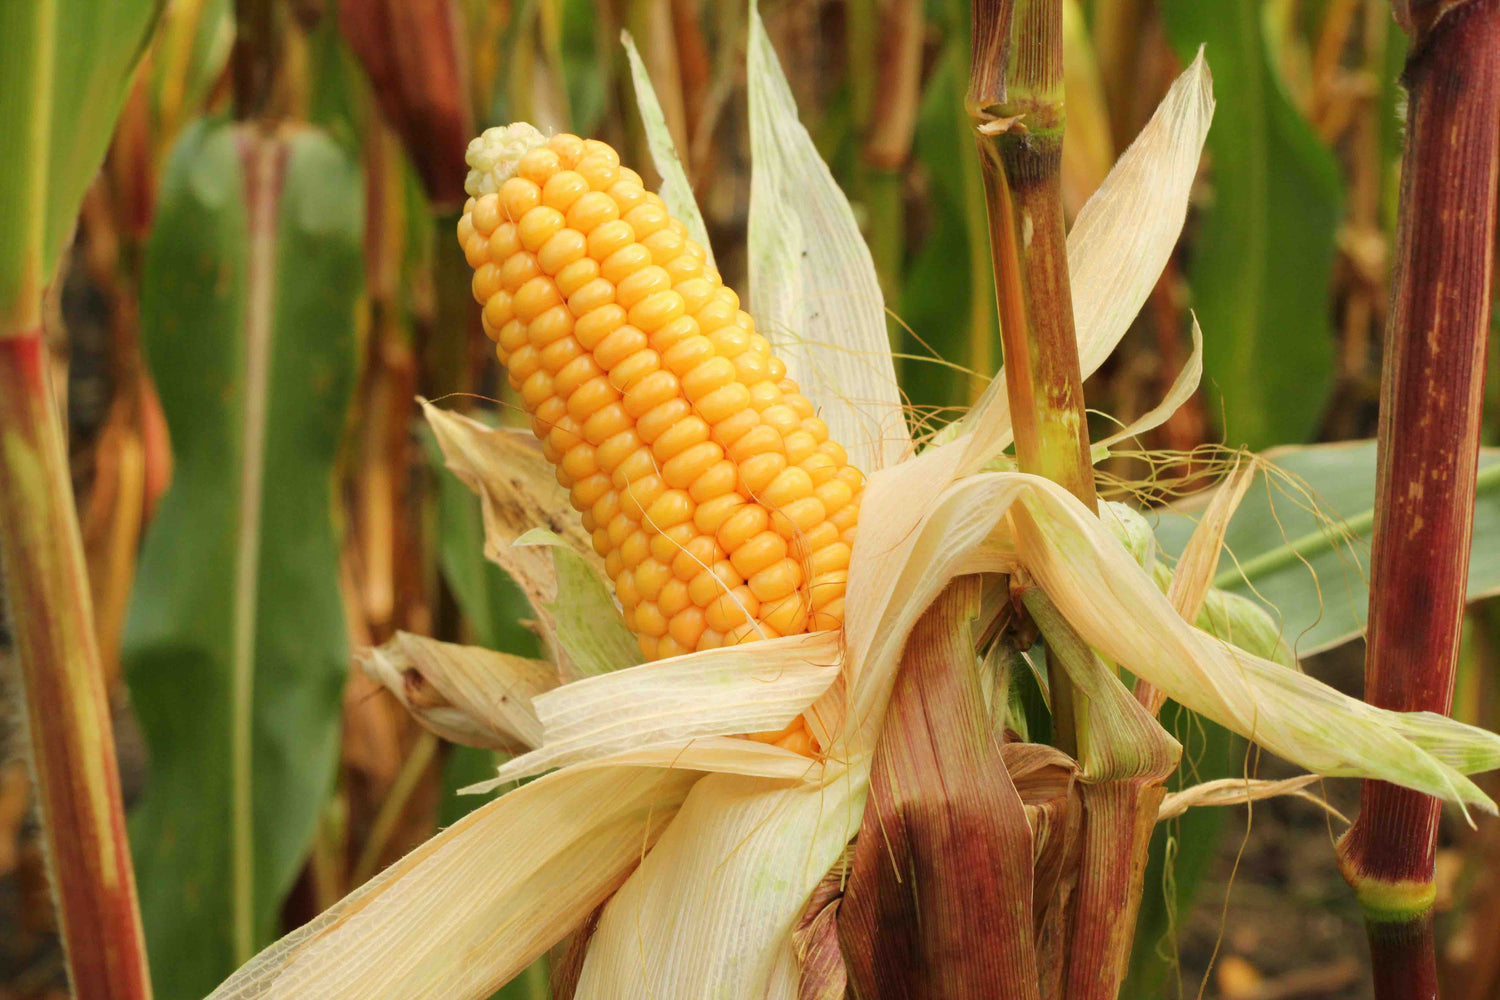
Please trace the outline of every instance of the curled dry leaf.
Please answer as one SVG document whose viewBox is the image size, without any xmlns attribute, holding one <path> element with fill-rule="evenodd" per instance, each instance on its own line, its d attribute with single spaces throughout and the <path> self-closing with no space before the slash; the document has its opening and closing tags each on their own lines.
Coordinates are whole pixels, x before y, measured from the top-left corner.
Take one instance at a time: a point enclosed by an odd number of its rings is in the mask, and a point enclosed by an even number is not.
<svg viewBox="0 0 1500 1000">
<path fill-rule="evenodd" d="M 1157 822 L 1177 817 L 1194 807 L 1237 805 L 1280 796 L 1294 796 L 1312 803 L 1345 824 L 1350 823 L 1346 817 L 1321 797 L 1305 790 L 1310 785 L 1322 779 L 1320 775 L 1306 774 L 1286 779 L 1276 780 L 1228 778 L 1204 782 L 1167 795 L 1160 804 L 1157 815 Z"/>
<path fill-rule="evenodd" d="M 400 631 L 383 646 L 360 650 L 355 656 L 359 667 L 386 687 L 419 722 L 438 735 L 454 743 L 521 754 L 540 745 L 544 728 L 533 707 L 533 698 L 558 685 L 557 670 L 552 664 L 476 647 L 441 642 Z"/>
<path fill-rule="evenodd" d="M 528 431 L 486 425 L 465 416 L 447 412 L 422 399 L 423 409 L 444 456 L 448 468 L 480 497 L 485 531 L 484 554 L 511 575 L 536 612 L 544 639 L 563 670 L 570 673 L 571 664 L 557 641 L 557 623 L 550 606 L 558 597 L 558 580 L 552 555 L 547 546 L 514 546 L 517 538 L 538 527 L 545 528 L 602 574 L 603 564 L 571 506 L 567 491 L 561 487 L 536 438 Z"/>
<path fill-rule="evenodd" d="M 790 723 L 827 689 L 841 667 L 838 633 L 825 631 L 759 641 L 676 657 L 591 677 L 566 685 L 535 699 L 535 709 L 546 734 L 541 748 L 509 762 L 500 769 L 499 781 L 510 781 L 571 763 L 583 762 L 656 745 L 674 743 L 689 753 L 689 742 L 700 738 L 779 730 Z M 812 764 L 803 757 L 804 771 Z"/>
<path fill-rule="evenodd" d="M 1185 621 L 1195 621 L 1202 609 L 1216 573 L 1228 525 L 1253 480 L 1257 468 L 1255 463 L 1237 462 L 1209 504 L 1182 553 L 1171 579 L 1167 597 Z"/>
</svg>

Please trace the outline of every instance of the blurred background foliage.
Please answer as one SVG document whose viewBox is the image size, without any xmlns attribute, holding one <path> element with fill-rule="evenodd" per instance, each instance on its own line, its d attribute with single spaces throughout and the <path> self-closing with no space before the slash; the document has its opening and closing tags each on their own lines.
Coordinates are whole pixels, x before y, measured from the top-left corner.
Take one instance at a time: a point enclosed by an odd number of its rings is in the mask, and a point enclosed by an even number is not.
<svg viewBox="0 0 1500 1000">
<path fill-rule="evenodd" d="M 492 770 L 489 754 L 438 744 L 377 684 L 349 668 L 349 651 L 405 631 L 533 654 L 521 600 L 503 573 L 483 560 L 477 504 L 441 466 L 413 399 L 512 420 L 454 236 L 468 139 L 483 127 L 516 119 L 606 139 L 650 175 L 619 32 L 637 39 L 730 283 L 742 283 L 748 183 L 742 4 L 678 0 L 167 0 L 48 300 L 47 326 L 66 385 L 71 451 L 97 620 L 118 712 L 122 760 L 157 997 L 197 998 L 276 934 L 302 923 L 477 802 L 454 792 Z M 1068 0 L 1065 183 L 1069 214 L 1078 210 L 1199 45 L 1206 45 L 1219 105 L 1185 238 L 1122 348 L 1086 386 L 1090 407 L 1126 422 L 1157 403 L 1188 357 L 1190 310 L 1206 333 L 1204 390 L 1142 444 L 1186 456 L 1172 485 L 1137 458 L 1112 458 L 1103 471 L 1124 492 L 1159 500 L 1194 482 L 1194 454 L 1373 436 L 1399 153 L 1403 41 L 1385 0 Z M 767 0 L 762 7 L 804 117 L 861 219 L 881 276 L 914 422 L 930 431 L 971 401 L 1000 361 L 980 180 L 962 104 L 968 57 L 966 0 Z M 1197 810 L 1157 831 L 1128 995 L 1359 997 L 1366 949 L 1356 911 L 1333 866 L 1330 822 L 1304 802 L 1273 802 L 1232 810 Z M 23 765 L 0 756 L 0 999 L 64 995 Z M 1455 996 L 1500 997 L 1500 841 L 1498 824 L 1448 824 L 1440 858 L 1441 957 Z M 1482 603 L 1471 613 L 1456 715 L 1494 728 L 1500 609 Z M 1172 706 L 1163 715 L 1187 748 L 1180 783 L 1278 766 Z M 1358 691 L 1360 651 L 1353 644 L 1308 663 L 1331 681 Z M 547 996 L 544 968 L 502 991 L 505 996 Z M 1329 799 L 1347 808 L 1354 792 L 1330 782 Z"/>
</svg>

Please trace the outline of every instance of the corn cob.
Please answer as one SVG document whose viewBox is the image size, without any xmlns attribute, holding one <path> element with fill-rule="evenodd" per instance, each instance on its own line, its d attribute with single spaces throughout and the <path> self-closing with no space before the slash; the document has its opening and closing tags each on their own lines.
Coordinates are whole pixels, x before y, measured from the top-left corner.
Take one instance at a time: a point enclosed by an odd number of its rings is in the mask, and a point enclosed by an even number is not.
<svg viewBox="0 0 1500 1000">
<path fill-rule="evenodd" d="M 839 626 L 863 480 L 794 382 L 685 227 L 605 143 L 564 134 L 546 138 L 527 124 L 487 130 L 469 146 L 469 200 L 458 226 L 486 332 L 532 418 L 532 427 L 605 562 L 627 622 L 648 659 Z"/>
</svg>

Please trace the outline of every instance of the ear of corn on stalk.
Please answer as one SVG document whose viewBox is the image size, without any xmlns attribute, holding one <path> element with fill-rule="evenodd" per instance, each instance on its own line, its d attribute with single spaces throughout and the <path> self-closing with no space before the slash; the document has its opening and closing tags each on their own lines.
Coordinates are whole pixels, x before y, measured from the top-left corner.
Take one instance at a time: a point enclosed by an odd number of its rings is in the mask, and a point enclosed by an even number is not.
<svg viewBox="0 0 1500 1000">
<path fill-rule="evenodd" d="M 486 331 L 532 419 L 532 427 L 604 560 L 628 624 L 648 659 L 840 626 L 851 549 L 864 480 L 797 386 L 684 226 L 605 143 L 564 134 L 546 138 L 528 124 L 489 129 L 470 145 L 469 199 L 458 228 Z"/>
</svg>

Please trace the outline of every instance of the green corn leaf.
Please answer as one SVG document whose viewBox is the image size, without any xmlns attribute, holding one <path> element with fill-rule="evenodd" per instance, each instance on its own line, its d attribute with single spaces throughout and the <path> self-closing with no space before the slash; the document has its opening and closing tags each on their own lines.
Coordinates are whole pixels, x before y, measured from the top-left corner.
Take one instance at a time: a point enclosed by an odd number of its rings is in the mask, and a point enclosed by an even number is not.
<svg viewBox="0 0 1500 1000">
<path fill-rule="evenodd" d="M 134 68 L 161 4 L 148 0 L 33 0 L 0 4 L 0 133 L 17 146 L 0 159 L 0 318 L 10 314 L 20 299 L 36 296 L 54 271 L 85 191 L 100 167 Z"/>
<path fill-rule="evenodd" d="M 355 161 L 318 131 L 290 128 L 273 136 L 218 121 L 188 127 L 169 163 L 154 231 L 147 247 L 143 299 L 143 338 L 177 455 L 175 475 L 143 547 L 122 657 L 153 762 L 149 785 L 131 828 L 150 955 L 162 1000 L 200 997 L 278 932 L 280 906 L 300 870 L 337 765 L 341 693 L 348 664 L 332 497 L 334 461 L 353 380 L 362 278 L 360 185 Z"/>
<path fill-rule="evenodd" d="M 626 627 L 604 577 L 569 545 L 566 540 L 543 528 L 535 528 L 523 534 L 512 543 L 516 546 L 550 546 L 557 576 L 557 599 L 549 608 L 556 620 L 558 642 L 584 677 L 632 667 L 641 662 L 641 654 L 636 639 Z"/>
<path fill-rule="evenodd" d="M 1281 472 L 1258 476 L 1232 519 L 1226 534 L 1226 553 L 1220 560 L 1214 586 L 1264 605 L 1278 622 L 1283 640 L 1301 657 L 1356 638 L 1364 628 L 1368 598 L 1369 543 L 1373 524 L 1376 447 L 1373 440 L 1272 450 L 1265 456 Z M 1486 450 L 1481 454 L 1468 589 L 1470 600 L 1500 591 L 1500 451 Z M 1156 537 L 1163 552 L 1175 558 L 1192 532 L 1193 519 L 1190 513 L 1161 511 L 1157 522 Z"/>
<path fill-rule="evenodd" d="M 1223 415 L 1228 442 L 1258 448 L 1306 440 L 1321 415 L 1332 369 L 1333 340 L 1327 303 L 1335 233 L 1341 214 L 1342 193 L 1336 162 L 1282 92 L 1266 55 L 1258 0 L 1204 3 L 1199 0 L 1165 0 L 1161 9 L 1171 39 L 1184 62 L 1203 44 L 1213 70 L 1218 106 L 1207 144 L 1213 193 L 1205 205 L 1189 271 L 1194 307 L 1205 331 L 1205 384 L 1211 396 L 1210 411 Z"/>
</svg>

